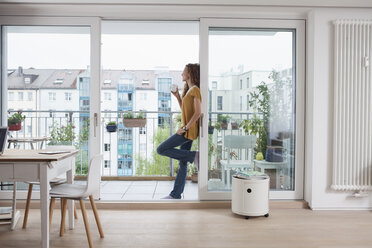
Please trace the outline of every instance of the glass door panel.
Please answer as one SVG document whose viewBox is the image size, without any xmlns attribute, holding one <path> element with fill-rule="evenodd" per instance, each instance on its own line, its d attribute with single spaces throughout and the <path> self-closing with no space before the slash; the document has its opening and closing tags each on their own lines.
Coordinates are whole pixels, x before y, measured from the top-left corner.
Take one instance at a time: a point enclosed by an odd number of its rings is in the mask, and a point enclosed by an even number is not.
<svg viewBox="0 0 372 248">
<path fill-rule="evenodd" d="M 12 124 L 14 114 L 18 112 L 24 117 L 19 128 L 10 128 L 10 138 L 25 139 L 35 139 L 39 137 L 46 137 L 44 144 L 40 142 L 33 143 L 27 142 L 12 143 L 11 148 L 26 149 L 44 149 L 48 146 L 72 146 L 82 151 L 76 158 L 76 167 L 75 174 L 80 175 L 87 175 L 89 156 L 90 94 L 90 26 L 3 26 L 3 51 L 5 56 L 7 76 L 5 82 L 7 86 L 7 97 L 8 127 Z M 18 188 L 27 189 L 27 185 L 18 182 Z"/>
<path fill-rule="evenodd" d="M 230 197 L 232 176 L 238 172 L 261 172 L 270 176 L 270 185 L 271 195 L 281 191 L 296 192 L 296 180 L 302 181 L 302 176 L 296 179 L 296 170 L 302 167 L 302 160 L 297 164 L 296 144 L 297 140 L 297 106 L 296 97 L 297 85 L 296 56 L 297 28 L 287 28 L 256 24 L 249 25 L 248 20 L 246 25 L 237 24 L 226 27 L 210 25 L 203 30 L 209 34 L 205 40 L 208 44 L 208 57 L 204 57 L 209 65 L 205 71 L 208 85 L 203 92 L 208 95 L 207 111 L 205 123 L 208 127 L 208 138 L 205 137 L 204 146 L 208 152 L 206 182 L 204 194 L 209 196 L 214 195 L 216 199 Z M 298 190 L 302 192 L 302 185 Z M 254 141 L 248 142 L 251 137 Z M 275 195 L 280 198 L 280 194 Z"/>
</svg>

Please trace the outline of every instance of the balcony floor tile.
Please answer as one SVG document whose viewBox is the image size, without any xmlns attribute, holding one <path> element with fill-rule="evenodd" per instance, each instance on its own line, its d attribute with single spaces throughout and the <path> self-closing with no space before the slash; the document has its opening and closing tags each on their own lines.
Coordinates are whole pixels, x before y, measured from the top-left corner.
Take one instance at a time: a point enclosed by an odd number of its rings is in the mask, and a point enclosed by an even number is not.
<svg viewBox="0 0 372 248">
<path fill-rule="evenodd" d="M 153 198 L 153 194 L 125 194 L 122 199 L 123 200 L 152 200 Z"/>
<path fill-rule="evenodd" d="M 108 201 L 112 200 L 115 201 L 121 200 L 138 201 L 145 200 L 143 201 L 155 200 L 155 201 L 159 200 L 163 197 L 169 195 L 173 188 L 174 181 L 102 181 L 101 192 L 101 200 Z M 198 184 L 188 181 L 186 182 L 182 201 L 183 200 L 198 200 Z"/>
</svg>

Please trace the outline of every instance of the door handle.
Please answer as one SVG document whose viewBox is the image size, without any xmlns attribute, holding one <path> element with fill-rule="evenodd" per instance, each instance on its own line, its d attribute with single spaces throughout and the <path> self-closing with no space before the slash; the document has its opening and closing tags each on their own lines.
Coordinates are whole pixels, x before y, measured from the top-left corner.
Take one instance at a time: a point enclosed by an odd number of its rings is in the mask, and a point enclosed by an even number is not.
<svg viewBox="0 0 372 248">
<path fill-rule="evenodd" d="M 94 137 L 96 137 L 96 129 L 98 125 L 98 114 L 96 113 L 94 113 Z"/>
<path fill-rule="evenodd" d="M 203 128 L 203 120 L 204 114 L 202 113 L 199 119 L 200 121 L 199 120 L 199 125 L 201 132 L 201 137 L 205 136 L 202 134 L 204 133 Z"/>
</svg>

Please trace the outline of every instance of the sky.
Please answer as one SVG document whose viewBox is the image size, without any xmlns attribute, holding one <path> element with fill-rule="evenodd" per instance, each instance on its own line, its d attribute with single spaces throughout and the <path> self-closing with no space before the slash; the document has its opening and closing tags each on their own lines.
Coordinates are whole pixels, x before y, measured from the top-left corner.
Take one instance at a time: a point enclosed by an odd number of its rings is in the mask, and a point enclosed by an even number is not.
<svg viewBox="0 0 372 248">
<path fill-rule="evenodd" d="M 102 34 L 102 68 L 107 69 L 152 70 L 159 66 L 167 67 L 171 70 L 182 70 L 187 63 L 199 63 L 199 36 L 194 34 L 181 35 L 179 31 L 176 35 L 163 34 L 159 35 L 151 34 Z M 262 34 L 245 35 L 240 32 L 214 32 L 209 37 L 209 74 L 216 75 L 235 69 L 240 65 L 244 65 L 244 71 L 259 70 L 285 69 L 292 67 L 292 32 L 279 32 L 273 35 Z M 90 39 L 89 34 L 69 33 L 34 33 L 17 32 L 8 34 L 8 68 L 13 69 L 21 66 L 25 68 L 52 69 L 86 69 L 90 62 Z"/>
</svg>

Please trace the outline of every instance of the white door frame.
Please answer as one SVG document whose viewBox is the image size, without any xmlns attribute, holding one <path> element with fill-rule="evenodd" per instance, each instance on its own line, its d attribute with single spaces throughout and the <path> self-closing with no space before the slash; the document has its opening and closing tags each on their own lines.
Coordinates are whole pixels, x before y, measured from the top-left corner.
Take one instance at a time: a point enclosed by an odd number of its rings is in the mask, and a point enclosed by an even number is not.
<svg viewBox="0 0 372 248">
<path fill-rule="evenodd" d="M 200 66 L 201 92 L 204 97 L 202 104 L 202 112 L 204 116 L 208 116 L 208 78 L 209 46 L 208 41 L 210 27 L 217 27 L 228 28 L 230 27 L 249 28 L 296 29 L 295 51 L 293 55 L 295 60 L 294 68 L 296 71 L 296 112 L 295 167 L 295 191 L 270 191 L 270 199 L 303 199 L 304 171 L 304 148 L 305 138 L 304 134 L 305 116 L 305 20 L 279 20 L 257 19 L 225 19 L 201 18 L 200 23 Z M 212 191 L 208 192 L 208 166 L 202 166 L 208 164 L 208 135 L 201 135 L 200 142 L 201 166 L 199 178 L 199 196 L 200 200 L 231 200 L 231 192 L 218 191 L 214 192 Z M 208 134 L 208 118 L 203 118 L 201 134 Z"/>
<path fill-rule="evenodd" d="M 101 142 L 100 113 L 100 103 L 101 91 L 100 87 L 101 65 L 101 18 L 97 17 L 37 17 L 15 16 L 0 16 L 0 26 L 49 26 L 90 26 L 90 108 L 90 124 L 89 151 L 90 156 L 101 153 Z M 7 85 L 3 83 L 1 85 L 1 103 L 2 109 L 0 118 L 3 126 L 8 124 L 5 121 L 7 111 L 2 111 L 7 108 Z M 1 63 L 1 82 L 7 82 L 6 81 L 7 74 L 5 70 L 7 68 L 6 61 L 6 54 L 1 54 L 6 51 L 6 49 L 0 49 Z M 12 199 L 12 192 L 0 192 L 0 199 Z M 17 194 L 18 198 L 25 199 L 27 195 L 25 191 L 22 191 Z M 34 192 L 32 198 L 39 198 L 39 192 Z M 0 47 L 3 48 L 6 44 L 0 44 Z"/>
</svg>

